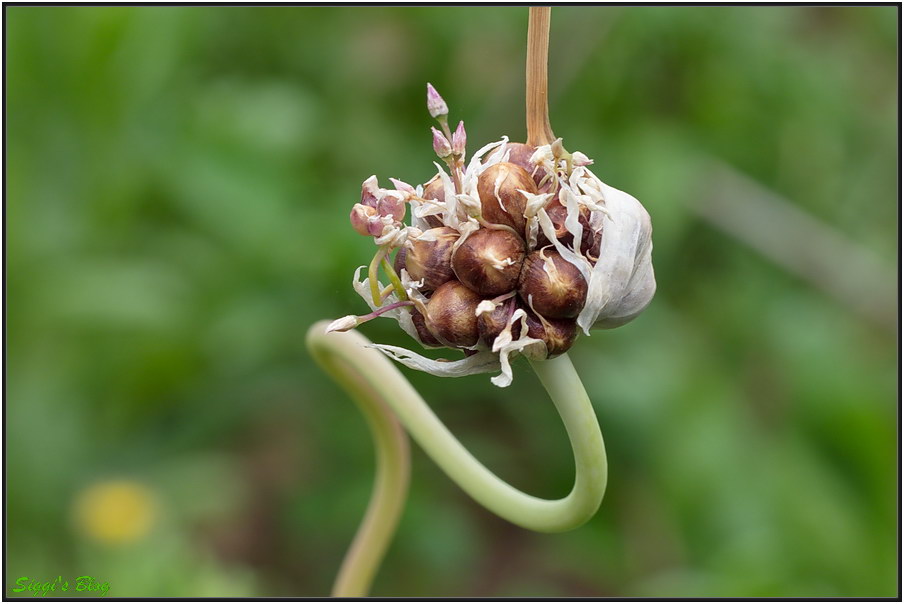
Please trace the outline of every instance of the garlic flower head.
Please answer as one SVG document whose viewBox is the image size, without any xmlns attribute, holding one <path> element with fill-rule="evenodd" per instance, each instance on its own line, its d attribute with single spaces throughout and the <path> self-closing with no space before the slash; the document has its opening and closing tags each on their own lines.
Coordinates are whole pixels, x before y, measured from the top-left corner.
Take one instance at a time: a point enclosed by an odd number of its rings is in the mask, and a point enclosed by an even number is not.
<svg viewBox="0 0 904 604">
<path fill-rule="evenodd" d="M 350 217 L 354 230 L 372 238 L 379 249 L 367 277 L 361 279 L 362 266 L 356 271 L 353 286 L 374 312 L 355 321 L 349 316 L 330 325 L 335 330 L 349 329 L 376 316 L 390 317 L 424 347 L 464 350 L 465 358 L 454 361 L 430 359 L 403 348 L 375 344 L 378 349 L 405 366 L 446 377 L 498 371 L 492 382 L 503 387 L 512 383 L 511 358 L 519 354 L 540 360 L 566 352 L 580 333 L 589 335 L 592 328 L 613 328 L 632 320 L 649 304 L 656 287 L 651 258 L 651 222 L 648 213 L 634 197 L 602 182 L 588 167 L 594 162 L 581 152 L 568 153 L 561 139 L 536 147 L 503 139 L 483 146 L 466 160 L 464 124 L 460 122 L 454 135 L 448 129 L 445 103 L 432 86 L 428 86 L 428 107 L 443 129 L 431 128 L 433 149 L 446 166 L 435 164 L 438 174 L 423 185 L 413 186 L 392 178 L 393 189 L 382 189 L 374 175 L 363 182 L 361 202 L 354 204 Z M 391 283 L 376 282 L 376 266 L 381 263 Z M 394 251 L 396 257 L 391 265 L 384 257 Z"/>
</svg>

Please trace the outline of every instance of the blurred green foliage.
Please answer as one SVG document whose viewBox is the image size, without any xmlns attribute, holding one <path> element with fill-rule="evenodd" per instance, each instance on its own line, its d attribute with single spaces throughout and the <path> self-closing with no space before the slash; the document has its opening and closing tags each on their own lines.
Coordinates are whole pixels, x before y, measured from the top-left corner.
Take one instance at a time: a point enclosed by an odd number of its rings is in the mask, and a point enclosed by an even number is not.
<svg viewBox="0 0 904 604">
<path fill-rule="evenodd" d="M 472 148 L 505 135 L 523 138 L 523 59 L 527 10 L 508 7 L 352 8 L 126 7 L 7 7 L 7 135 L 7 596 L 21 575 L 41 579 L 88 574 L 110 582 L 109 596 L 324 596 L 368 500 L 372 474 L 372 443 L 354 406 L 315 366 L 303 347 L 305 329 L 316 320 L 364 311 L 350 287 L 352 271 L 372 255 L 372 243 L 351 231 L 346 214 L 369 174 L 422 183 L 434 172 L 423 86 L 431 80 L 450 103 L 453 119 L 466 119 Z M 689 210 L 707 187 L 706 159 L 719 158 L 885 260 L 892 281 L 897 241 L 897 7 L 563 7 L 554 9 L 550 72 L 552 125 L 568 146 L 595 158 L 597 175 L 643 200 L 653 218 L 658 293 L 648 311 L 628 326 L 579 340 L 572 354 L 594 401 L 608 446 L 611 480 L 600 512 L 587 526 L 563 535 L 531 534 L 494 517 L 463 495 L 415 446 L 411 500 L 373 593 L 379 596 L 894 596 L 897 588 L 897 331 L 862 317 Z M 410 376 L 441 416 L 479 458 L 515 485 L 541 496 L 563 496 L 573 472 L 565 435 L 525 364 L 520 364 L 513 387 L 500 392 L 483 375 L 449 382 L 423 375 Z M 73 503 L 92 483 L 133 480 L 153 491 L 156 512 L 149 532 L 125 544 L 105 543 L 74 521 Z M 391 321 L 376 321 L 363 329 L 374 341 L 409 345 Z"/>
</svg>

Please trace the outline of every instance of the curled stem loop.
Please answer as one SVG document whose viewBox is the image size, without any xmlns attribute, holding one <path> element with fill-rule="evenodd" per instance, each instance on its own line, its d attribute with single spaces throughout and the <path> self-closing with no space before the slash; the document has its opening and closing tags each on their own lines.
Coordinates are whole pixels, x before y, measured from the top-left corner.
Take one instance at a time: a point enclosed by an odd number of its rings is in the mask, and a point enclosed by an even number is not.
<svg viewBox="0 0 904 604">
<path fill-rule="evenodd" d="M 469 495 L 492 512 L 517 525 L 540 532 L 558 532 L 573 529 L 587 521 L 597 510 L 604 494 L 607 480 L 607 461 L 600 428 L 588 396 L 567 354 L 551 360 L 530 363 L 561 415 L 570 440 L 575 460 L 575 481 L 571 492 L 560 500 L 545 500 L 522 492 L 499 478 L 478 461 L 451 433 L 393 363 L 370 345 L 370 341 L 358 332 L 325 333 L 326 321 L 311 326 L 307 336 L 308 348 L 315 359 L 359 404 L 367 416 L 377 444 L 378 458 L 377 480 L 369 509 L 337 580 L 333 596 L 359 596 L 365 594 L 396 526 L 407 489 L 408 472 L 407 441 L 404 447 L 398 441 L 404 438 L 399 422 L 442 470 Z"/>
</svg>

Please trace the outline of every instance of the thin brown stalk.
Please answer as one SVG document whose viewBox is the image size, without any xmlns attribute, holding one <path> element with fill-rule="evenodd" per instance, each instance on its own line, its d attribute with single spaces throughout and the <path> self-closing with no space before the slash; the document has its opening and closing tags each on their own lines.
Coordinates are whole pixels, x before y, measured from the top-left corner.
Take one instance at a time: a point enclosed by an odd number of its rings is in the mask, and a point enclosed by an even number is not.
<svg viewBox="0 0 904 604">
<path fill-rule="evenodd" d="M 552 143 L 555 139 L 549 120 L 548 103 L 548 51 L 551 7 L 530 7 L 529 16 L 526 68 L 526 110 L 527 144 L 535 146 Z"/>
</svg>

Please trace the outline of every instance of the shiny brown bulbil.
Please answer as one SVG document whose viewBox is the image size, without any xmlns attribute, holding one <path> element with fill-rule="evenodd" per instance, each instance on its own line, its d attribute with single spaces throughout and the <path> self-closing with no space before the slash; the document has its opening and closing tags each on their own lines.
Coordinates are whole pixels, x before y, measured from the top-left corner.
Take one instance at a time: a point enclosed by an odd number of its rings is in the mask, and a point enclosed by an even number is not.
<svg viewBox="0 0 904 604">
<path fill-rule="evenodd" d="M 547 358 L 552 358 L 565 352 L 571 348 L 577 336 L 577 325 L 575 319 L 545 319 L 545 323 L 538 316 L 527 310 L 528 337 L 539 339 L 545 343 L 547 348 Z"/>
<path fill-rule="evenodd" d="M 567 261 L 556 251 L 549 249 L 541 249 L 530 253 L 525 260 L 519 280 L 519 295 L 525 303 L 531 302 L 533 310 L 547 318 L 555 318 L 560 319 L 577 317 L 585 304 L 587 293 L 587 282 L 577 267 Z"/>
<path fill-rule="evenodd" d="M 427 237 L 410 241 L 405 256 L 405 267 L 411 278 L 416 281 L 424 280 L 423 291 L 433 291 L 454 277 L 451 265 L 452 248 L 459 237 L 459 232 L 449 227 L 436 227 L 428 230 L 423 234 Z"/>
<path fill-rule="evenodd" d="M 530 158 L 536 150 L 536 147 L 528 145 L 524 143 L 511 142 L 506 145 L 506 149 L 509 153 L 509 157 L 508 161 L 524 169 L 527 173 L 531 175 L 534 181 L 538 186 L 546 174 L 545 170 L 542 169 L 530 162 Z"/>
<path fill-rule="evenodd" d="M 430 199 L 442 202 L 445 202 L 445 195 L 443 182 L 439 176 L 436 176 L 424 185 L 423 194 L 423 199 Z"/>
<path fill-rule="evenodd" d="M 505 328 L 516 307 L 516 302 L 514 296 L 505 301 L 490 312 L 481 313 L 478 317 L 478 330 L 480 339 L 482 343 L 491 348 L 495 339 L 500 335 Z"/>
<path fill-rule="evenodd" d="M 452 256 L 452 268 L 458 280 L 468 287 L 484 297 L 494 297 L 513 291 L 517 285 L 526 251 L 525 243 L 521 237 L 506 229 L 493 229 L 483 228 L 472 233 L 457 247 Z"/>
<path fill-rule="evenodd" d="M 439 340 L 456 347 L 468 347 L 473 346 L 477 343 L 479 335 L 477 322 L 476 309 L 481 300 L 480 296 L 457 281 L 453 280 L 445 283 L 436 290 L 428 301 L 426 322 L 429 329 Z"/>
<path fill-rule="evenodd" d="M 407 253 L 407 248 L 401 246 L 396 253 L 393 263 L 393 268 L 397 275 L 401 275 L 401 269 L 405 268 L 405 260 Z"/>
<path fill-rule="evenodd" d="M 478 177 L 478 194 L 480 199 L 483 219 L 490 223 L 507 225 L 513 228 L 520 234 L 524 233 L 526 221 L 524 214 L 527 200 L 520 190 L 535 194 L 537 193 L 537 185 L 525 169 L 513 163 L 507 162 L 500 162 L 489 167 Z"/>
<path fill-rule="evenodd" d="M 431 333 L 426 324 L 426 321 L 422 313 L 412 307 L 411 314 L 412 322 L 419 337 L 422 343 L 429 346 L 440 347 L 444 345 Z"/>
</svg>

